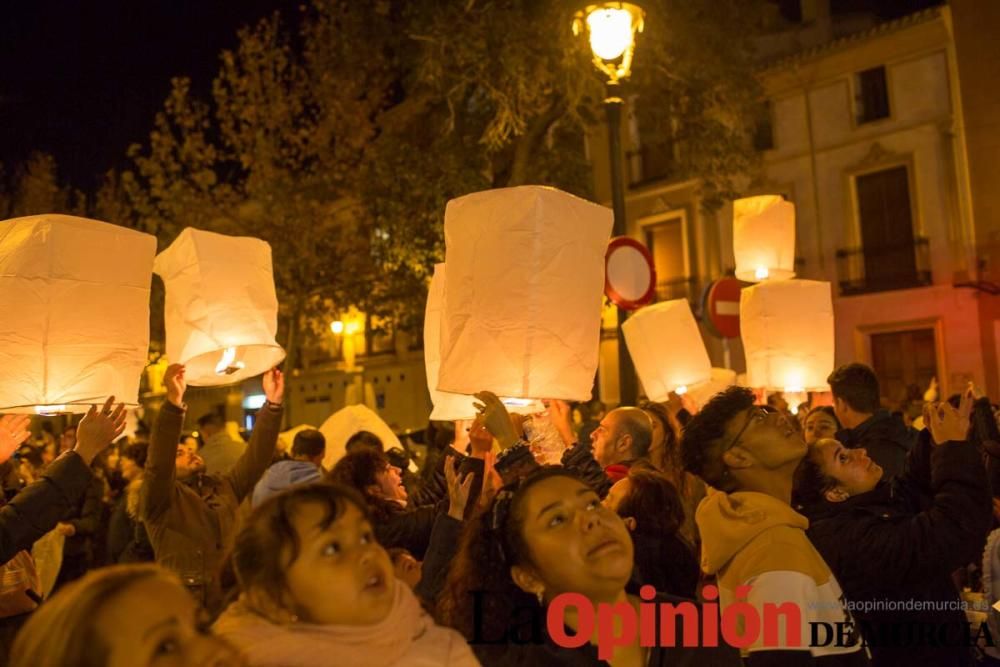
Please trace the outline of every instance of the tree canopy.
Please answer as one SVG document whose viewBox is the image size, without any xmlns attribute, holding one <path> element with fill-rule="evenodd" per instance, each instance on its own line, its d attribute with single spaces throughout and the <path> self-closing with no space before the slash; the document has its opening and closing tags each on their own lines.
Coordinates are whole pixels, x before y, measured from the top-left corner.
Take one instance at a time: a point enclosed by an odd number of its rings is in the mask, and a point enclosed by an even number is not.
<svg viewBox="0 0 1000 667">
<path fill-rule="evenodd" d="M 314 0 L 296 16 L 275 15 L 240 31 L 237 49 L 223 53 L 209 98 L 199 99 L 187 78 L 177 78 L 146 142 L 130 149 L 131 168 L 107 182 L 102 205 L 127 212 L 130 223 L 169 242 L 186 226 L 261 237 L 272 245 L 283 336 L 293 366 L 309 332 L 325 327 L 333 313 L 354 305 L 398 330 L 418 330 L 433 264 L 443 259 L 443 214 L 447 200 L 477 190 L 532 183 L 552 185 L 586 197 L 592 189 L 584 137 L 600 116 L 604 85 L 591 65 L 588 45 L 569 31 L 576 6 L 557 0 L 378 0 L 368 3 Z M 761 19 L 762 0 L 649 0 L 641 3 L 648 14 L 626 93 L 635 103 L 645 144 L 674 146 L 672 177 L 700 179 L 706 204 L 712 207 L 735 193 L 738 179 L 755 171 L 757 159 L 751 141 L 761 94 L 753 74 L 752 39 Z"/>
</svg>

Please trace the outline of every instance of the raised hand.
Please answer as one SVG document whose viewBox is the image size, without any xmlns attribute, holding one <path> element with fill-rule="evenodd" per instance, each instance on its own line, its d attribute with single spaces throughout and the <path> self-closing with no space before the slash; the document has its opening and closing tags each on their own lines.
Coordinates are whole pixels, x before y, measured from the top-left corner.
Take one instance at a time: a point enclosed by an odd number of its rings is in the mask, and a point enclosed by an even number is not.
<svg viewBox="0 0 1000 667">
<path fill-rule="evenodd" d="M 482 490 L 479 500 L 479 507 L 484 508 L 490 506 L 496 495 L 503 486 L 503 482 L 502 478 L 495 468 L 496 455 L 491 452 L 485 455 L 484 460 L 484 474 Z"/>
<path fill-rule="evenodd" d="M 481 403 L 474 404 L 486 429 L 497 439 L 503 449 L 511 447 L 519 440 L 506 408 L 497 396 L 491 392 L 481 391 L 474 395 Z"/>
<path fill-rule="evenodd" d="M 27 440 L 30 435 L 28 428 L 30 421 L 30 417 L 26 415 L 17 415 L 9 414 L 0 416 L 0 464 L 4 463 L 9 460 L 19 446 Z"/>
<path fill-rule="evenodd" d="M 572 422 L 572 411 L 568 402 L 558 399 L 551 399 L 547 403 L 550 421 L 556 429 L 566 447 L 571 447 L 575 444 L 577 439 Z"/>
<path fill-rule="evenodd" d="M 444 468 L 449 498 L 449 506 L 448 515 L 458 520 L 463 520 L 471 489 L 474 476 L 470 473 L 465 474 L 464 479 L 459 480 L 458 461 L 452 456 L 447 456 Z"/>
<path fill-rule="evenodd" d="M 166 388 L 167 396 L 167 400 L 177 407 L 183 409 L 184 405 L 183 397 L 186 390 L 185 366 L 178 364 L 170 364 L 165 372 L 163 381 Z"/>
<path fill-rule="evenodd" d="M 479 458 L 492 450 L 493 436 L 485 426 L 481 416 L 478 416 L 472 423 L 469 433 L 470 446 L 472 456 Z"/>
<path fill-rule="evenodd" d="M 283 373 L 277 368 L 273 368 L 265 373 L 263 377 L 263 387 L 266 398 L 268 402 L 274 405 L 281 405 L 283 400 L 285 387 Z"/>
<path fill-rule="evenodd" d="M 965 441 L 968 437 L 971 410 L 973 401 L 971 393 L 967 391 L 962 396 L 958 410 L 946 402 L 938 402 L 924 406 L 924 420 L 931 434 L 935 444 L 939 445 L 949 441 Z"/>
<path fill-rule="evenodd" d="M 121 403 L 114 407 L 114 396 L 108 398 L 99 411 L 97 406 L 92 406 L 82 419 L 77 428 L 77 440 L 74 451 L 84 459 L 85 463 L 89 465 L 95 457 L 121 435 L 126 423 L 125 405 Z"/>
</svg>

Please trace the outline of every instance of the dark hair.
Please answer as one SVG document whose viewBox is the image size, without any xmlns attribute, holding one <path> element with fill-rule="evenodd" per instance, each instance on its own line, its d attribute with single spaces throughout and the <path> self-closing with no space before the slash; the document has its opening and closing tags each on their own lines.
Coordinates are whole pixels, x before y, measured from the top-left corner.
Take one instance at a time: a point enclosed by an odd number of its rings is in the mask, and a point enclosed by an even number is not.
<svg viewBox="0 0 1000 667">
<path fill-rule="evenodd" d="M 833 371 L 827 379 L 834 397 L 844 400 L 851 409 L 864 413 L 873 413 L 880 409 L 880 392 L 878 380 L 873 370 L 868 366 L 858 363 L 851 363 L 842 366 Z"/>
<path fill-rule="evenodd" d="M 369 448 L 362 448 L 346 454 L 338 461 L 328 475 L 328 481 L 352 488 L 361 495 L 368 505 L 374 520 L 381 523 L 397 510 L 396 504 L 370 492 L 369 487 L 378 484 L 377 475 L 385 471 L 391 465 L 383 452 Z"/>
<path fill-rule="evenodd" d="M 826 502 L 825 492 L 837 486 L 837 481 L 824 473 L 820 465 L 813 460 L 814 448 L 811 444 L 808 452 L 796 469 L 793 478 L 793 493 L 792 497 L 793 505 L 806 507 L 818 505 Z"/>
<path fill-rule="evenodd" d="M 471 640 L 477 632 L 484 637 L 507 636 L 512 617 L 518 610 L 529 608 L 540 614 L 540 605 L 534 596 L 520 589 L 513 581 L 510 570 L 514 565 L 531 564 L 531 556 L 523 533 L 525 499 L 529 490 L 543 481 L 557 477 L 566 477 L 584 483 L 574 473 L 560 466 L 546 466 L 538 469 L 518 482 L 504 487 L 486 510 L 468 522 L 463 531 L 459 548 L 438 601 L 437 616 L 443 624 L 456 629 Z M 482 611 L 480 628 L 474 627 L 474 595 L 479 597 Z M 522 625 L 517 630 L 523 633 L 526 628 Z"/>
<path fill-rule="evenodd" d="M 729 492 L 735 490 L 735 486 L 722 459 L 723 451 L 726 426 L 736 415 L 754 405 L 754 392 L 747 388 L 732 386 L 715 395 L 698 413 L 694 415 L 684 428 L 681 443 L 682 461 L 687 471 L 698 476 L 708 484 L 720 490 Z"/>
<path fill-rule="evenodd" d="M 361 449 L 366 448 L 374 449 L 380 452 L 384 452 L 384 445 L 379 437 L 368 431 L 362 430 L 353 434 L 347 441 L 345 447 L 347 454 Z"/>
<path fill-rule="evenodd" d="M 309 458 L 313 458 L 324 455 L 326 446 L 326 441 L 324 435 L 319 431 L 315 429 L 305 429 L 297 433 L 294 437 L 291 452 L 292 456 L 304 456 Z"/>
<path fill-rule="evenodd" d="M 688 491 L 687 476 L 685 472 L 681 456 L 680 444 L 676 432 L 671 423 L 667 407 L 663 403 L 645 402 L 639 407 L 652 418 L 660 422 L 664 435 L 664 449 L 662 461 L 651 461 L 655 468 L 667 476 L 680 494 L 686 495 Z"/>
<path fill-rule="evenodd" d="M 141 441 L 127 445 L 121 452 L 121 456 L 132 460 L 138 467 L 143 468 L 146 462 L 148 453 L 149 443 Z"/>
<path fill-rule="evenodd" d="M 207 426 L 218 428 L 223 428 L 225 425 L 225 421 L 222 415 L 216 412 L 212 412 L 201 416 L 197 421 L 199 428 L 203 429 Z"/>
<path fill-rule="evenodd" d="M 805 417 L 807 421 L 814 413 L 823 412 L 832 418 L 838 431 L 843 427 L 836 415 L 835 411 L 832 406 L 824 405 L 815 406 L 809 410 Z"/>
<path fill-rule="evenodd" d="M 329 483 L 315 483 L 296 487 L 273 496 L 254 509 L 241 532 L 237 535 L 230 558 L 233 571 L 242 592 L 252 589 L 261 591 L 270 597 L 273 602 L 280 603 L 287 586 L 285 575 L 289 566 L 299 557 L 301 546 L 300 537 L 294 528 L 292 519 L 301 506 L 308 503 L 316 503 L 324 506 L 326 512 L 320 526 L 325 529 L 343 515 L 348 504 L 353 504 L 367 520 L 368 512 L 364 500 L 351 488 Z"/>
<path fill-rule="evenodd" d="M 630 471 L 628 476 L 629 484 L 629 491 L 617 508 L 617 515 L 634 518 L 636 522 L 636 533 L 660 539 L 665 539 L 675 534 L 684 522 L 685 514 L 681 498 L 676 488 L 666 476 L 658 472 L 640 469 Z"/>
</svg>

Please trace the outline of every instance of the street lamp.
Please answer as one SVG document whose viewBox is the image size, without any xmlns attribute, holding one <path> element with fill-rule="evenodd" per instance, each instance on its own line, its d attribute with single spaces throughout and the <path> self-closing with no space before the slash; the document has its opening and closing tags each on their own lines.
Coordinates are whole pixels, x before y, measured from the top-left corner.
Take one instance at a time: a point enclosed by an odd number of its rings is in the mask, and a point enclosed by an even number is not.
<svg viewBox="0 0 1000 667">
<path fill-rule="evenodd" d="M 630 76 L 635 46 L 636 34 L 642 32 L 644 25 L 644 11 L 637 5 L 625 2 L 604 2 L 589 5 L 575 15 L 572 34 L 579 36 L 586 32 L 593 55 L 593 64 L 606 78 L 606 95 L 604 103 L 608 125 L 610 168 L 614 222 L 613 232 L 615 236 L 626 236 L 624 181 L 620 131 L 623 100 L 619 93 L 619 83 Z M 638 389 L 634 366 L 625 344 L 621 327 L 627 316 L 626 311 L 619 306 L 617 321 L 619 376 L 619 399 L 621 405 L 633 405 L 637 402 Z"/>
</svg>

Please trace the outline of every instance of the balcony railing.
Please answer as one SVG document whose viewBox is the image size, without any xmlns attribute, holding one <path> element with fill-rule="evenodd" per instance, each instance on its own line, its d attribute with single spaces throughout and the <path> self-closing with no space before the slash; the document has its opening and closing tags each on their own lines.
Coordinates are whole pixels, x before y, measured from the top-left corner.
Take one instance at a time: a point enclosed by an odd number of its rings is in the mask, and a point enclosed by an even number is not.
<svg viewBox="0 0 1000 667">
<path fill-rule="evenodd" d="M 840 291 L 843 296 L 926 286 L 932 283 L 930 263 L 929 242 L 928 238 L 918 238 L 909 243 L 839 249 L 836 254 L 837 259 Z"/>
</svg>

